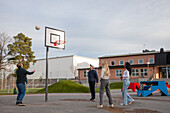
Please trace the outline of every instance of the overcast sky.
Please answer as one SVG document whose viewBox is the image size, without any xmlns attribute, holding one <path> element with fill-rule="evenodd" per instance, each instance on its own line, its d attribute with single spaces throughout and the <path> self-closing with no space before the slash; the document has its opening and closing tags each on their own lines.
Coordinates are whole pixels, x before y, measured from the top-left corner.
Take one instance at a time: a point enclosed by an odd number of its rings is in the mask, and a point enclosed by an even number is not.
<svg viewBox="0 0 170 113">
<path fill-rule="evenodd" d="M 45 26 L 46 26 L 62 30 L 64 30 L 66 34 L 66 46 L 65 50 L 59 50 L 50 48 L 50 57 L 70 55 L 76 55 L 88 57 L 92 58 L 96 58 L 100 56 L 109 55 L 117 55 L 131 53 L 135 53 L 142 52 L 142 50 L 146 48 L 150 50 L 154 50 L 158 51 L 162 47 L 166 50 L 170 50 L 170 0 L 0 0 L 0 33 L 5 32 L 11 37 L 15 36 L 19 33 L 23 33 L 27 36 L 32 38 L 33 44 L 32 50 L 35 52 L 36 58 L 45 58 L 46 54 L 46 49 L 44 45 L 45 35 Z M 41 29 L 39 31 L 35 30 L 35 25 L 40 25 Z"/>
</svg>

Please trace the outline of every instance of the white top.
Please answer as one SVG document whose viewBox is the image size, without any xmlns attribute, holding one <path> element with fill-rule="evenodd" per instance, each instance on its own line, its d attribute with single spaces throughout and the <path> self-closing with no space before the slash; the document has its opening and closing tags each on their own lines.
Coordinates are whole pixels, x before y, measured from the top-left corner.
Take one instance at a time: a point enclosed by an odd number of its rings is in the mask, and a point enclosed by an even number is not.
<svg viewBox="0 0 170 113">
<path fill-rule="evenodd" d="M 126 69 L 123 74 L 123 79 L 129 79 L 129 71 Z"/>
<path fill-rule="evenodd" d="M 99 76 L 103 79 L 109 79 L 109 76 L 106 75 L 105 70 L 103 67 L 101 71 L 101 76 Z"/>
</svg>

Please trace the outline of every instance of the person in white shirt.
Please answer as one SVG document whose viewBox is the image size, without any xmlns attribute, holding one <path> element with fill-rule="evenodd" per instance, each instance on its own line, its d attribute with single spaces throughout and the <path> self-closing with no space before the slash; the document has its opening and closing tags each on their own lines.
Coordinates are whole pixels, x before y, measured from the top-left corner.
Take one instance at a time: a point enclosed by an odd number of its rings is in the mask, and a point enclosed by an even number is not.
<svg viewBox="0 0 170 113">
<path fill-rule="evenodd" d="M 122 93 L 123 99 L 123 103 L 120 104 L 126 106 L 127 105 L 127 101 L 130 103 L 128 104 L 132 104 L 133 101 L 134 103 L 134 99 L 128 94 L 127 90 L 129 86 L 130 83 L 129 78 L 130 74 L 131 76 L 131 66 L 129 62 L 126 62 L 124 66 L 126 69 L 123 74 L 123 76 L 121 76 L 121 81 L 123 78 L 123 89 Z"/>
<path fill-rule="evenodd" d="M 105 60 L 102 64 L 101 74 L 100 79 L 101 77 L 100 82 L 101 80 L 100 87 L 100 95 L 99 93 L 100 100 L 100 104 L 97 106 L 100 108 L 104 107 L 103 106 L 103 99 L 104 89 L 106 89 L 106 93 L 109 100 L 109 107 L 114 107 L 112 100 L 111 93 L 110 92 L 110 88 L 109 81 L 110 73 L 109 69 L 108 64 Z"/>
</svg>

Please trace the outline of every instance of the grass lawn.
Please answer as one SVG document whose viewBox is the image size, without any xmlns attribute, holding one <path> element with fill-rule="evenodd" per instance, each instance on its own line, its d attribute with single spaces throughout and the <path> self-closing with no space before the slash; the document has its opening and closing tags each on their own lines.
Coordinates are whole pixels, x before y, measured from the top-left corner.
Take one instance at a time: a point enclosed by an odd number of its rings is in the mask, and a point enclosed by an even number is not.
<svg viewBox="0 0 170 113">
<path fill-rule="evenodd" d="M 70 80 L 63 80 L 61 81 L 60 81 L 48 87 L 48 93 L 90 93 L 90 89 L 87 87 L 77 83 Z M 45 88 L 27 88 L 26 93 L 27 94 L 32 94 L 45 93 Z M 121 89 L 123 84 L 123 82 L 115 82 L 110 84 L 110 89 Z M 0 95 L 12 95 L 13 93 L 13 89 L 0 89 Z M 98 91 L 101 89 L 97 88 L 95 90 L 96 92 L 100 92 Z"/>
<path fill-rule="evenodd" d="M 123 82 L 114 82 L 110 84 L 110 89 L 121 89 L 123 86 Z"/>
<path fill-rule="evenodd" d="M 89 88 L 77 83 L 70 80 L 63 80 L 61 81 L 60 81 L 48 87 L 48 93 L 90 93 L 90 92 Z M 45 88 L 42 89 L 36 92 L 34 92 L 34 94 L 37 93 L 45 93 Z"/>
<path fill-rule="evenodd" d="M 0 89 L 0 95 L 13 95 L 13 93 L 14 89 Z M 26 88 L 26 94 L 32 94 L 32 93 L 42 89 L 44 88 Z"/>
</svg>

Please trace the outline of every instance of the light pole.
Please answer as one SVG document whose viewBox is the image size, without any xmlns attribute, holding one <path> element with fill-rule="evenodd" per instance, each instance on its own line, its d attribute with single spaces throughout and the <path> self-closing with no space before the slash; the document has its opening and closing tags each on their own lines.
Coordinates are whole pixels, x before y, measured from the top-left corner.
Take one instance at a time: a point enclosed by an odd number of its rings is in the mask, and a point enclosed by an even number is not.
<svg viewBox="0 0 170 113">
<path fill-rule="evenodd" d="M 168 75 L 169 77 L 168 72 L 168 66 L 166 66 L 166 71 L 167 79 L 169 78 Z"/>
<path fill-rule="evenodd" d="M 148 76 L 149 74 L 149 66 L 150 62 L 147 62 L 148 72 Z"/>
</svg>

